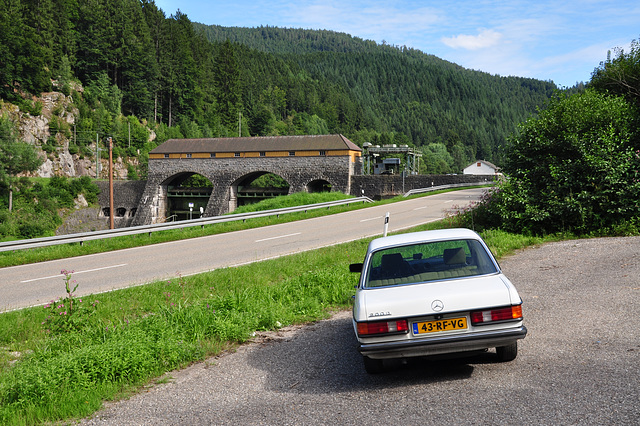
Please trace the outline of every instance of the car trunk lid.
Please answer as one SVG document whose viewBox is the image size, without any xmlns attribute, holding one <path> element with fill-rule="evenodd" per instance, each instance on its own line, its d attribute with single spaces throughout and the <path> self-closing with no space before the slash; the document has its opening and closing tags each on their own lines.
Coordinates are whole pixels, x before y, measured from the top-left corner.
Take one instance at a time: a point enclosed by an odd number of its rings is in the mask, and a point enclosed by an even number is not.
<svg viewBox="0 0 640 426">
<path fill-rule="evenodd" d="M 365 317 L 358 320 L 373 319 L 382 315 L 387 318 L 394 318 L 409 317 L 467 311 L 499 306 L 506 306 L 512 303 L 509 290 L 499 274 L 480 277 L 475 277 L 471 279 L 457 279 L 380 288 L 367 289 L 363 290 L 363 300 L 366 307 Z"/>
</svg>

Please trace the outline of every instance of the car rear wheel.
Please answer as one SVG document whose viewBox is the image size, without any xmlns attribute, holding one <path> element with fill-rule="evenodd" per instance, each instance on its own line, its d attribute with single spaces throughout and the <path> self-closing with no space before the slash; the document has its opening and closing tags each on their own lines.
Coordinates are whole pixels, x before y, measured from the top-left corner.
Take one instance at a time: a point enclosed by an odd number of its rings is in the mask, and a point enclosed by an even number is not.
<svg viewBox="0 0 640 426">
<path fill-rule="evenodd" d="M 498 358 L 500 362 L 506 362 L 513 361 L 517 356 L 518 349 L 517 342 L 515 342 L 509 345 L 500 347 L 496 347 L 496 351 Z"/>
<path fill-rule="evenodd" d="M 367 356 L 363 356 L 364 366 L 367 373 L 372 374 L 376 374 L 380 373 L 384 371 L 384 365 L 382 359 L 374 359 Z"/>
</svg>

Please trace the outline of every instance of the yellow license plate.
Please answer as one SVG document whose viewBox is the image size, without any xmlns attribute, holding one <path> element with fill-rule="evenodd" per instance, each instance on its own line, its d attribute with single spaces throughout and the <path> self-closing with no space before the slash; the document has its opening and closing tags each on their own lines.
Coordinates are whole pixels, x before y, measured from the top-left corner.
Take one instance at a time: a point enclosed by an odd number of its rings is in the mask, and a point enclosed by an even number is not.
<svg viewBox="0 0 640 426">
<path fill-rule="evenodd" d="M 448 331 L 466 329 L 467 327 L 467 320 L 465 316 L 460 318 L 453 318 L 433 321 L 421 322 L 417 322 L 413 323 L 413 334 L 415 335 L 436 332 Z"/>
</svg>

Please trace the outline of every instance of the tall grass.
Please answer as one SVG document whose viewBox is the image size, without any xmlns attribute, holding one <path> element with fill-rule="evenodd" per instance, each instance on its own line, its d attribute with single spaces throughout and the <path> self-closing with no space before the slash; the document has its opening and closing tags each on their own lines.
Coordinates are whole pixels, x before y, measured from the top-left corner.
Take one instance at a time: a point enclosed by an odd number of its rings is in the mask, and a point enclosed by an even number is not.
<svg viewBox="0 0 640 426">
<path fill-rule="evenodd" d="M 223 269 L 204 274 L 159 282 L 145 286 L 84 298 L 83 303 L 99 301 L 93 315 L 86 317 L 86 323 L 73 332 L 49 333 L 43 324 L 47 311 L 42 308 L 32 308 L 0 315 L 0 367 L 0 424 L 34 424 L 86 416 L 100 407 L 101 401 L 116 398 L 122 393 L 131 391 L 168 371 L 215 354 L 232 345 L 246 341 L 257 330 L 272 330 L 290 324 L 301 323 L 327 317 L 332 309 L 347 308 L 358 276 L 348 273 L 347 264 L 363 257 L 367 242 L 354 242 L 349 244 L 234 268 Z M 64 288 L 64 276 L 61 274 L 61 294 Z"/>
</svg>

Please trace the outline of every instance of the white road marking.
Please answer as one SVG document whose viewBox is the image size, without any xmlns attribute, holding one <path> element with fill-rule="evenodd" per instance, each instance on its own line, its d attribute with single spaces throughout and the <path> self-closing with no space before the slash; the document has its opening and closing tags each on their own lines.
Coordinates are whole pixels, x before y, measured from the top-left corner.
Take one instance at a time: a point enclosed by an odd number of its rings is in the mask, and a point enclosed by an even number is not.
<svg viewBox="0 0 640 426">
<path fill-rule="evenodd" d="M 128 264 L 118 264 L 120 265 L 115 265 L 98 268 L 88 270 L 80 271 L 73 271 L 72 274 L 74 275 L 91 272 L 114 268 L 126 266 Z M 61 274 L 56 274 L 58 275 L 37 278 L 21 281 L 21 283 L 26 283 L 41 280 L 56 278 L 60 277 Z"/>
<path fill-rule="evenodd" d="M 359 221 L 362 223 L 363 222 L 367 222 L 373 220 L 385 219 L 383 218 L 386 216 L 381 216 L 372 218 L 367 219 L 363 219 Z"/>
<path fill-rule="evenodd" d="M 421 207 L 415 208 L 412 210 L 416 211 L 414 210 L 419 210 L 428 208 L 428 206 L 425 206 Z"/>
<path fill-rule="evenodd" d="M 255 242 L 260 242 L 277 239 L 289 237 L 298 235 L 302 234 L 299 232 L 298 233 L 288 234 L 289 235 L 284 235 L 273 237 L 263 239 L 255 240 Z"/>
</svg>

